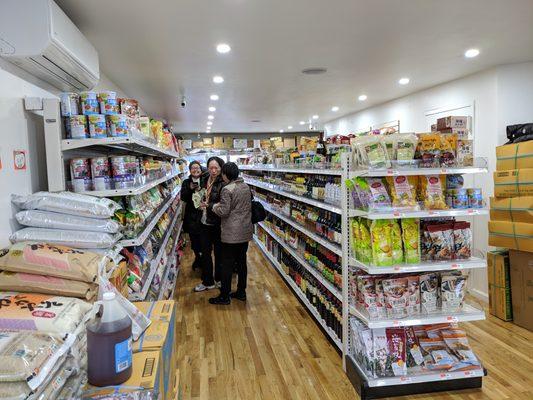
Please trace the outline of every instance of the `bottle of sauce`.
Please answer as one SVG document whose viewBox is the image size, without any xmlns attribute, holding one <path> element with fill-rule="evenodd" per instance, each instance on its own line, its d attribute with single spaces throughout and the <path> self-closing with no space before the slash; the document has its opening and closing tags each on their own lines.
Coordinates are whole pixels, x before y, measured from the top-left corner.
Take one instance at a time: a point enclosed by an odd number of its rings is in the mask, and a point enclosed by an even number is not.
<svg viewBox="0 0 533 400">
<path fill-rule="evenodd" d="M 129 317 L 120 306 L 114 292 L 106 292 L 103 296 L 103 312 L 101 317 L 87 325 L 88 382 L 94 386 L 110 386 L 119 385 L 129 379 L 132 373 L 132 323 Z"/>
</svg>

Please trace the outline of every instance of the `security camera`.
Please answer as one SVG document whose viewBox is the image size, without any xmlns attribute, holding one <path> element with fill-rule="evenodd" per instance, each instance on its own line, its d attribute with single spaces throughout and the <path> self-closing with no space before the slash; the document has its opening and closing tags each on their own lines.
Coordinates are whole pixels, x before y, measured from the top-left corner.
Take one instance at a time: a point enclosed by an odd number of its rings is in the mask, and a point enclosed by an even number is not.
<svg viewBox="0 0 533 400">
<path fill-rule="evenodd" d="M 180 106 L 182 107 L 180 108 L 185 108 L 187 103 L 186 104 L 186 100 L 184 96 L 182 96 Z"/>
</svg>

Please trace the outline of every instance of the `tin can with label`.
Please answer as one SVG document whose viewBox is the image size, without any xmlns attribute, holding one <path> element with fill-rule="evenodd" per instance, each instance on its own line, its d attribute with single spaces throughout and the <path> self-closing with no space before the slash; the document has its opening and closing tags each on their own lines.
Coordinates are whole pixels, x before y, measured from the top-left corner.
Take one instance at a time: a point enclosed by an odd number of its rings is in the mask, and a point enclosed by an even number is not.
<svg viewBox="0 0 533 400">
<path fill-rule="evenodd" d="M 89 129 L 89 134 L 91 138 L 107 138 L 107 130 L 106 119 L 105 115 L 99 114 L 95 114 L 87 116 Z"/>
<path fill-rule="evenodd" d="M 84 139 L 88 137 L 87 121 L 87 117 L 84 115 L 74 115 L 76 116 L 65 117 L 65 126 L 68 138 L 73 139 Z"/>
<path fill-rule="evenodd" d="M 115 185 L 115 189 L 129 188 L 134 186 L 135 177 L 137 169 L 137 161 L 135 156 L 115 156 L 111 158 L 111 163 L 113 179 Z"/>
<path fill-rule="evenodd" d="M 70 160 L 70 165 L 71 179 L 73 190 L 76 192 L 87 191 L 90 181 L 91 175 L 90 176 L 89 160 L 85 158 L 74 158 Z"/>
<path fill-rule="evenodd" d="M 98 99 L 101 113 L 107 115 L 111 115 L 118 114 L 119 109 L 116 92 L 110 91 L 105 91 L 98 93 Z"/>
<path fill-rule="evenodd" d="M 99 107 L 96 92 L 87 91 L 80 93 L 81 107 L 82 114 L 87 115 L 95 114 L 99 114 Z"/>
<path fill-rule="evenodd" d="M 124 137 L 128 135 L 127 116 L 122 114 L 117 114 L 113 115 L 106 115 L 108 132 L 109 136 L 114 137 Z"/>
<path fill-rule="evenodd" d="M 453 199 L 453 208 L 458 209 L 465 209 L 469 207 L 469 203 L 468 199 L 467 190 L 465 189 L 456 189 L 456 193 Z"/>
<path fill-rule="evenodd" d="M 467 189 L 467 193 L 468 197 L 469 205 L 470 208 L 483 208 L 483 203 L 482 192 L 481 188 L 470 188 L 472 189 Z"/>
<path fill-rule="evenodd" d="M 108 157 L 95 157 L 90 159 L 91 168 L 91 172 L 94 189 L 98 191 L 111 189 L 110 166 Z"/>
<path fill-rule="evenodd" d="M 60 94 L 61 114 L 64 117 L 68 117 L 80 114 L 80 99 L 78 93 L 65 92 Z"/>
</svg>

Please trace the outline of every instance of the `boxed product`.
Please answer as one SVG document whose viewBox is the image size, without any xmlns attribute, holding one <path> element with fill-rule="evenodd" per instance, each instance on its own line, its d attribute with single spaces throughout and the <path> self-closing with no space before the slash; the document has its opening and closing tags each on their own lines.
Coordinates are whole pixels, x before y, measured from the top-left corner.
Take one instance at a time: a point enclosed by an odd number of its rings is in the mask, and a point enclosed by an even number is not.
<svg viewBox="0 0 533 400">
<path fill-rule="evenodd" d="M 490 221 L 489 222 L 489 246 L 501 247 L 518 250 L 533 252 L 533 224 L 519 222 L 499 221 Z"/>
<path fill-rule="evenodd" d="M 451 128 L 460 129 L 458 128 L 466 129 L 470 129 L 471 125 L 471 117 L 467 116 L 446 116 L 448 117 L 438 118 L 437 121 L 437 130 L 441 131 L 442 130 Z"/>
<path fill-rule="evenodd" d="M 510 268 L 511 286 L 512 304 L 513 322 L 518 325 L 529 330 L 533 330 L 533 254 L 528 252 L 511 250 L 509 252 Z"/>
<path fill-rule="evenodd" d="M 499 250 L 495 251 L 491 251 L 487 253 L 487 268 L 489 292 L 489 310 L 491 314 L 505 321 L 512 320 L 511 290 L 510 285 L 510 276 L 509 253 L 507 250 Z"/>
<path fill-rule="evenodd" d="M 533 223 L 533 196 L 520 196 L 522 197 L 506 198 L 498 198 L 490 197 L 490 220 L 512 221 L 516 221 L 528 223 Z"/>
<path fill-rule="evenodd" d="M 518 169 L 524 169 L 533 168 L 533 141 L 526 141 L 524 142 L 504 145 L 496 147 L 496 170 L 498 171 Z"/>
<path fill-rule="evenodd" d="M 144 314 L 153 321 L 156 320 L 165 321 L 170 323 L 172 328 L 174 326 L 175 314 L 175 309 L 176 305 L 174 300 L 164 300 L 166 301 L 148 302 L 135 302 L 134 305 Z"/>
<path fill-rule="evenodd" d="M 513 170 L 498 171 L 494 172 L 494 191 L 495 197 L 504 197 L 529 196 L 533 196 L 533 169 L 515 169 Z"/>
<path fill-rule="evenodd" d="M 115 394 L 128 393 L 151 394 L 150 398 L 159 399 L 160 394 L 164 394 L 163 379 L 163 375 L 161 359 L 161 354 L 157 351 L 144 351 L 146 352 L 134 353 L 132 359 L 132 374 L 130 378 L 120 386 L 105 387 L 101 388 L 87 385 L 83 393 L 82 399 L 86 400 L 95 399 L 106 399 L 108 395 Z"/>
</svg>

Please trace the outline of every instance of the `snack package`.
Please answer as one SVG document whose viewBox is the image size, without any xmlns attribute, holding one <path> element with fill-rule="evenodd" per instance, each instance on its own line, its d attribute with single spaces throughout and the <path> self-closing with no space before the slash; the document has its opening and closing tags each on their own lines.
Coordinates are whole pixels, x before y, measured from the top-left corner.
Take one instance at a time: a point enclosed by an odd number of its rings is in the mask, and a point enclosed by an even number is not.
<svg viewBox="0 0 533 400">
<path fill-rule="evenodd" d="M 371 199 L 372 197 L 369 186 L 365 178 L 361 177 L 357 177 L 352 180 L 354 186 L 355 196 L 357 196 L 358 202 L 360 206 L 359 208 L 364 209 L 368 209 L 371 203 Z"/>
<path fill-rule="evenodd" d="M 382 142 L 382 137 L 378 135 L 373 135 L 369 136 L 363 136 L 353 139 L 353 145 L 360 156 L 361 164 L 373 169 L 390 168 L 391 165 L 386 148 Z"/>
<path fill-rule="evenodd" d="M 420 198 L 424 203 L 425 209 L 430 210 L 436 210 L 447 209 L 448 207 L 445 200 L 444 190 L 444 186 L 445 178 L 443 175 L 429 175 L 425 176 L 420 176 Z"/>
<path fill-rule="evenodd" d="M 369 208 L 376 209 L 386 209 L 392 206 L 391 200 L 386 187 L 385 182 L 383 178 L 367 178 L 367 183 L 371 194 Z"/>
<path fill-rule="evenodd" d="M 404 259 L 402 244 L 402 235 L 400 227 L 399 221 L 395 220 L 389 220 L 390 222 L 391 237 L 392 253 L 392 262 L 394 265 L 403 263 Z"/>
<path fill-rule="evenodd" d="M 359 278 L 361 282 L 358 286 L 361 290 L 364 310 L 366 311 L 370 319 L 375 319 L 379 317 L 378 307 L 377 300 L 377 296 L 375 288 L 374 277 L 366 275 Z"/>
<path fill-rule="evenodd" d="M 361 240 L 359 224 L 359 219 L 357 218 L 352 218 L 350 222 L 351 235 L 350 236 L 350 244 L 353 252 L 356 256 L 356 259 L 360 260 L 357 248 L 358 246 L 359 241 Z"/>
<path fill-rule="evenodd" d="M 404 255 L 405 263 L 410 264 L 415 264 L 420 263 L 421 259 L 420 254 L 420 228 L 418 219 L 402 219 L 401 222 L 402 238 L 404 251 Z"/>
<path fill-rule="evenodd" d="M 385 298 L 386 309 L 387 311 L 387 317 L 391 319 L 399 319 L 404 318 L 408 315 L 407 310 L 409 299 L 408 282 L 407 278 L 396 278 L 394 279 L 383 279 L 382 281 Z"/>
<path fill-rule="evenodd" d="M 66 246 L 81 249 L 105 249 L 113 247 L 123 235 L 121 234 L 113 234 L 98 232 L 68 230 L 64 230 L 28 227 L 13 233 L 10 237 L 11 243 L 26 242 L 30 241 L 54 244 L 60 246 Z"/>
<path fill-rule="evenodd" d="M 391 369 L 394 376 L 403 376 L 407 375 L 406 350 L 406 334 L 404 328 L 387 328 L 386 330 L 387 342 L 389 353 Z"/>
<path fill-rule="evenodd" d="M 419 341 L 421 348 L 431 356 L 430 362 L 425 365 L 431 370 L 448 370 L 453 367 L 456 361 L 450 353 L 445 343 L 442 339 L 421 338 Z"/>
<path fill-rule="evenodd" d="M 429 225 L 427 228 L 431 241 L 431 245 L 434 250 L 434 258 L 437 260 L 452 260 L 454 257 L 455 248 L 454 247 L 454 236 L 453 223 L 444 223 L 446 224 Z"/>
<path fill-rule="evenodd" d="M 361 218 L 359 221 L 359 240 L 357 243 L 357 259 L 362 262 L 367 263 L 371 263 L 373 259 L 372 241 L 367 219 Z"/>
<path fill-rule="evenodd" d="M 389 135 L 384 135 L 380 138 L 382 138 L 382 143 L 385 147 L 389 160 L 393 161 L 396 160 L 397 156 L 397 147 L 396 136 L 395 134 L 391 134 Z"/>
<path fill-rule="evenodd" d="M 428 314 L 437 312 L 439 308 L 440 304 L 440 294 L 439 277 L 438 273 L 428 273 L 419 275 L 420 295 L 421 312 L 424 314 Z"/>
<path fill-rule="evenodd" d="M 473 140 L 459 139 L 457 142 L 457 165 L 465 167 L 474 165 L 473 148 Z"/>
<path fill-rule="evenodd" d="M 472 255 L 472 234 L 469 222 L 464 221 L 454 222 L 453 228 L 454 250 L 455 258 L 460 259 L 469 259 Z"/>
<path fill-rule="evenodd" d="M 375 288 L 376 296 L 377 318 L 385 318 L 387 317 L 385 296 L 382 282 L 384 278 L 378 277 L 374 277 Z"/>
<path fill-rule="evenodd" d="M 448 174 L 450 175 L 446 175 L 446 189 L 462 189 L 464 184 L 464 179 L 462 175 L 458 174 Z"/>
<path fill-rule="evenodd" d="M 392 247 L 391 227 L 388 220 L 373 220 L 370 229 L 372 244 L 372 260 L 374 265 L 379 266 L 390 266 L 393 264 Z"/>
<path fill-rule="evenodd" d="M 405 328 L 406 340 L 407 349 L 406 354 L 407 355 L 406 359 L 407 367 L 412 368 L 417 366 L 421 366 L 424 364 L 424 360 L 418 339 L 412 326 Z"/>
<path fill-rule="evenodd" d="M 460 362 L 452 368 L 451 371 L 458 370 L 465 370 L 479 367 L 480 363 L 470 346 L 465 331 L 458 329 L 453 329 L 455 330 L 443 331 L 442 336 L 446 344 L 453 354 Z"/>
<path fill-rule="evenodd" d="M 419 133 L 418 136 L 418 145 L 417 149 L 418 157 L 421 161 L 420 162 L 420 167 L 429 168 L 434 168 L 439 167 L 441 150 L 440 152 L 441 146 L 440 135 L 437 133 Z"/>
<path fill-rule="evenodd" d="M 415 210 L 419 208 L 416 199 L 417 176 L 406 176 L 400 175 L 398 176 L 388 176 L 386 179 L 392 199 L 392 205 L 394 208 L 409 209 Z"/>
<path fill-rule="evenodd" d="M 466 292 L 467 276 L 463 275 L 459 270 L 447 273 L 443 272 L 441 275 L 441 282 L 442 312 L 454 312 L 459 311 L 462 309 Z"/>
<path fill-rule="evenodd" d="M 416 150 L 418 143 L 418 138 L 415 134 L 410 133 L 406 134 L 399 134 L 395 135 L 396 141 L 396 160 L 399 165 L 406 164 L 412 164 L 413 160 L 415 156 Z"/>
<path fill-rule="evenodd" d="M 440 165 L 444 167 L 450 167 L 455 165 L 457 144 L 457 133 L 445 134 L 440 133 Z"/>
<path fill-rule="evenodd" d="M 379 377 L 389 376 L 393 374 L 392 373 L 390 366 L 388 343 L 387 342 L 386 328 L 372 329 L 373 341 L 374 363 L 374 367 L 375 375 Z"/>
</svg>

